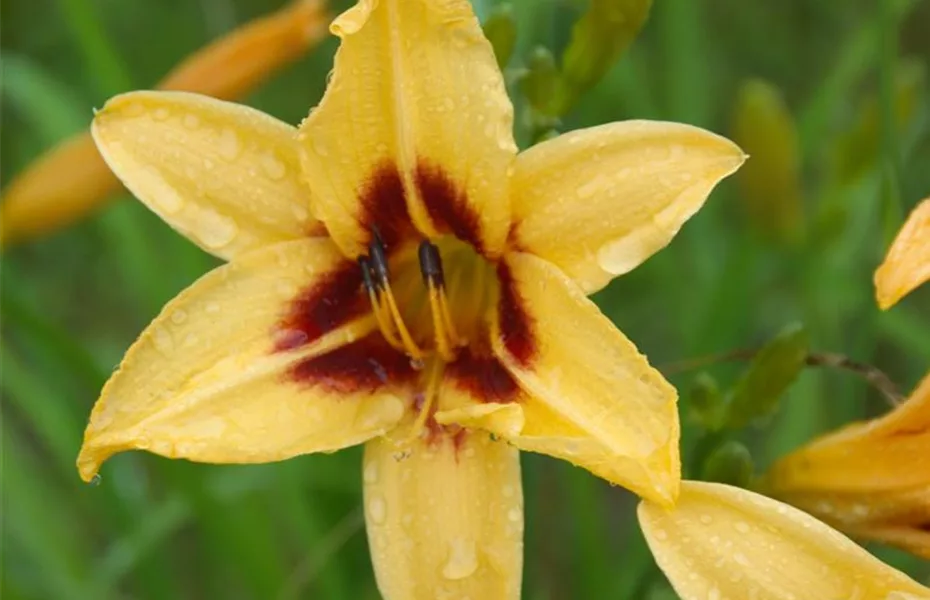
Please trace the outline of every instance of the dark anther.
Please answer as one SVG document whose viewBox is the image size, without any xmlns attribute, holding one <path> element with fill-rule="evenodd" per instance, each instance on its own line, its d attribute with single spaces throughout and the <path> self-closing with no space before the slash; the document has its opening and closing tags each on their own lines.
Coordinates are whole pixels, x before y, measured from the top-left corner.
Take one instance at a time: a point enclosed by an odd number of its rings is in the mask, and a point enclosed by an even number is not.
<svg viewBox="0 0 930 600">
<path fill-rule="evenodd" d="M 389 282 L 390 275 L 385 246 L 383 241 L 376 228 L 373 231 L 373 238 L 369 246 L 370 262 L 372 270 L 372 274 L 376 282 L 383 287 Z"/>
<path fill-rule="evenodd" d="M 425 240 L 419 245 L 418 254 L 421 272 L 424 282 L 428 284 L 432 283 L 438 287 L 444 286 L 444 273 L 440 254 L 438 248 L 427 240 Z"/>
<path fill-rule="evenodd" d="M 376 292 L 380 286 L 377 285 L 373 277 L 373 269 L 371 261 L 368 257 L 363 255 L 358 258 L 358 263 L 362 273 L 363 283 L 367 292 Z"/>
</svg>

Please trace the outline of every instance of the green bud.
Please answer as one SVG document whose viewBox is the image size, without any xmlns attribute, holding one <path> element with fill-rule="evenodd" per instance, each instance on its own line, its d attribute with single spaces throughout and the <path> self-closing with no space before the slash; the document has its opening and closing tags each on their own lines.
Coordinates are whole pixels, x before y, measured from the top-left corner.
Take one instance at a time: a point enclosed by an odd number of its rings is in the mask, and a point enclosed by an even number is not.
<svg viewBox="0 0 930 600">
<path fill-rule="evenodd" d="M 708 431 L 716 431 L 721 427 L 724 408 L 724 401 L 718 385 L 715 379 L 707 373 L 702 372 L 693 380 L 688 396 L 688 408 L 692 417 Z"/>
<path fill-rule="evenodd" d="M 758 352 L 745 372 L 731 392 L 726 410 L 725 425 L 731 428 L 741 428 L 757 418 L 767 416 L 774 412 L 782 395 L 799 374 L 804 366 L 808 354 L 809 344 L 808 334 L 801 325 L 796 324 L 787 327 Z"/>
<path fill-rule="evenodd" d="M 754 473 L 754 464 L 750 453 L 746 446 L 735 440 L 728 440 L 717 447 L 706 458 L 701 469 L 701 480 L 722 483 L 747 488 L 751 483 Z"/>
<path fill-rule="evenodd" d="M 591 0 L 588 10 L 574 23 L 569 43 L 562 56 L 561 65 L 562 77 L 560 98 L 554 108 L 559 116 L 565 114 L 582 94 L 599 82 L 608 69 L 616 62 L 636 37 L 645 22 L 651 8 L 652 0 Z"/>
<path fill-rule="evenodd" d="M 762 80 L 751 80 L 744 83 L 739 90 L 733 116 L 732 135 L 735 142 L 751 157 L 735 175 L 740 187 L 742 206 L 749 222 L 768 238 L 781 242 L 789 242 L 798 239 L 801 230 L 802 202 L 799 143 L 795 123 L 777 88 Z"/>
<path fill-rule="evenodd" d="M 534 109 L 544 115 L 549 116 L 553 115 L 553 108 L 557 102 L 557 95 L 559 91 L 559 75 L 553 55 L 547 48 L 539 46 L 533 49 L 527 62 L 527 71 L 520 81 L 520 87 Z"/>
<path fill-rule="evenodd" d="M 503 70 L 510 61 L 516 44 L 517 26 L 511 4 L 501 4 L 493 9 L 486 19 L 483 25 L 483 31 L 485 36 L 490 42 L 494 50 L 498 66 Z"/>
</svg>

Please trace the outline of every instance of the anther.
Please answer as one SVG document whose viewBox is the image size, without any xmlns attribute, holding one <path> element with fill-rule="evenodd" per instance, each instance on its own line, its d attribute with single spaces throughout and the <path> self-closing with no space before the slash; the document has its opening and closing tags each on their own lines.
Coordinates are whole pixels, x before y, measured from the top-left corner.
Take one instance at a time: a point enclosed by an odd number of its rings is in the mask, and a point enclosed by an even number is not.
<svg viewBox="0 0 930 600">
<path fill-rule="evenodd" d="M 358 258 L 358 263 L 361 270 L 364 286 L 367 292 L 372 293 L 377 293 L 378 286 L 373 278 L 373 270 L 371 262 L 368 257 L 363 255 Z"/>
<path fill-rule="evenodd" d="M 372 231 L 373 236 L 369 246 L 370 263 L 372 268 L 372 273 L 376 281 L 383 287 L 386 285 L 390 277 L 390 273 L 387 259 L 385 246 L 383 240 L 376 229 Z"/>
<path fill-rule="evenodd" d="M 426 239 L 419 246 L 418 253 L 420 268 L 424 283 L 428 284 L 432 284 L 438 287 L 443 287 L 445 283 L 442 261 L 437 247 Z"/>
</svg>

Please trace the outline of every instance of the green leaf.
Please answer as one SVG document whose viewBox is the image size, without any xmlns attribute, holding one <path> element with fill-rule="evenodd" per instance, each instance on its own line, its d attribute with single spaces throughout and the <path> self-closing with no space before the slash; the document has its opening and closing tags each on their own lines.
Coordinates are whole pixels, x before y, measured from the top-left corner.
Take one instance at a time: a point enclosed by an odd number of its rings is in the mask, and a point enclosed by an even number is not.
<svg viewBox="0 0 930 600">
<path fill-rule="evenodd" d="M 725 423 L 729 428 L 742 428 L 752 420 L 771 414 L 776 409 L 779 399 L 803 368 L 808 351 L 809 343 L 807 331 L 798 323 L 787 327 L 763 348 L 757 354 L 744 374 L 734 387 L 729 398 Z"/>
<path fill-rule="evenodd" d="M 483 24 L 483 31 L 486 37 L 490 42 L 494 50 L 498 65 L 502 70 L 508 64 L 516 46 L 517 28 L 513 7 L 509 4 L 503 4 L 494 8 Z"/>
<path fill-rule="evenodd" d="M 723 396 L 715 379 L 708 373 L 702 372 L 693 380 L 688 396 L 688 408 L 692 418 L 709 431 L 716 431 L 721 427 L 725 406 Z"/>
<path fill-rule="evenodd" d="M 746 446 L 735 440 L 729 440 L 722 443 L 709 454 L 701 467 L 700 480 L 728 484 L 744 488 L 748 487 L 752 479 L 754 471 L 754 464 L 750 453 Z"/>
<path fill-rule="evenodd" d="M 553 106 L 555 116 L 563 115 L 569 110 L 579 96 L 599 82 L 606 72 L 619 58 L 635 38 L 645 22 L 652 4 L 652 0 L 591 0 L 588 10 L 573 26 L 570 41 L 561 58 L 561 75 L 559 95 Z"/>
</svg>

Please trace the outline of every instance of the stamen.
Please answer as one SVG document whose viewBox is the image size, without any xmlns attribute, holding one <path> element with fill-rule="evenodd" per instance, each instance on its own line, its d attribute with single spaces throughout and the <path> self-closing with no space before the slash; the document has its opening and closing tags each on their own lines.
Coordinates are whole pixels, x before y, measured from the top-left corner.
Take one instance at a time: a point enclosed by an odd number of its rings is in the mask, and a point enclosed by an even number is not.
<svg viewBox="0 0 930 600">
<path fill-rule="evenodd" d="M 413 359 L 421 359 L 426 355 L 413 339 L 403 320 L 392 291 L 390 283 L 390 272 L 383 240 L 376 229 L 373 232 L 373 238 L 369 246 L 369 256 L 360 258 L 359 261 L 363 268 L 363 273 L 367 271 L 366 280 L 370 280 L 372 287 L 375 291 L 373 303 L 373 308 L 381 330 L 386 340 L 405 352 Z M 395 330 L 399 336 L 399 341 L 394 334 Z M 373 294 L 368 294 L 371 299 Z"/>
<path fill-rule="evenodd" d="M 381 292 L 384 290 L 375 281 L 372 275 L 373 271 L 371 262 L 367 256 L 362 256 L 357 259 L 362 272 L 364 286 L 367 292 L 377 324 L 382 335 L 389 345 L 402 352 L 406 349 L 394 333 L 389 313 L 386 314 L 384 304 L 381 298 Z"/>
<path fill-rule="evenodd" d="M 440 385 L 442 380 L 443 366 L 442 361 L 432 361 L 429 377 L 424 395 L 424 400 L 419 408 L 419 412 L 415 421 L 412 426 L 410 435 L 407 439 L 408 442 L 419 437 L 427 421 L 432 414 L 433 403 L 438 395 Z"/>
<path fill-rule="evenodd" d="M 441 256 L 437 247 L 429 241 L 424 240 L 420 245 L 418 251 L 421 272 L 423 279 L 429 290 L 429 297 L 435 336 L 438 351 L 445 360 L 450 361 L 454 359 L 453 347 L 463 345 L 462 341 L 456 332 L 449 308 L 445 287 L 445 279 Z"/>
</svg>

